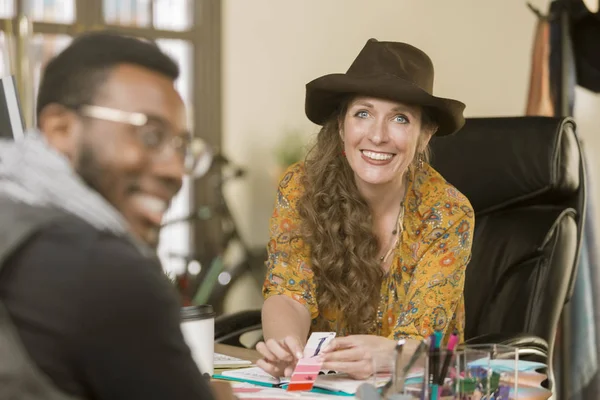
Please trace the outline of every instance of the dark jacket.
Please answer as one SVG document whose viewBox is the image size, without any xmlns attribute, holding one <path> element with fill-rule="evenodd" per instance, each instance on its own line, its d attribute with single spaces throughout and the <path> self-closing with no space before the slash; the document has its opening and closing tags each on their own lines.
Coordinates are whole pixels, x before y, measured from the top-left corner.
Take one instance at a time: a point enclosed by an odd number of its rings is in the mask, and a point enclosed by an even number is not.
<svg viewBox="0 0 600 400">
<path fill-rule="evenodd" d="M 0 197 L 0 398 L 63 400 L 75 398 L 104 400 L 171 399 L 213 399 L 209 386 L 194 362 L 179 327 L 179 303 L 174 289 L 164 274 L 158 261 L 143 257 L 132 244 L 112 234 L 99 231 L 78 218 L 57 212 L 17 204 Z"/>
</svg>

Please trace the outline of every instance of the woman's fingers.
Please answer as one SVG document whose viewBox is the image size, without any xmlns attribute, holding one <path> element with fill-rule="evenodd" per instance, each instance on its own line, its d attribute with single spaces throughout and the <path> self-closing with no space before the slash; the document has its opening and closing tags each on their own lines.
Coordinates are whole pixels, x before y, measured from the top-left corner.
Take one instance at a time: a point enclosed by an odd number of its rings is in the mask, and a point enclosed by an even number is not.
<svg viewBox="0 0 600 400">
<path fill-rule="evenodd" d="M 371 360 L 372 358 L 369 350 L 361 347 L 352 347 L 325 353 L 324 352 L 323 357 L 325 362 L 334 361 L 350 362 L 354 361 L 367 360 Z"/>
<path fill-rule="evenodd" d="M 293 366 L 289 366 L 285 368 L 284 372 L 284 376 L 286 377 L 290 377 L 292 374 L 294 370 Z"/>
<path fill-rule="evenodd" d="M 277 361 L 277 357 L 272 353 L 264 342 L 258 342 L 256 346 L 256 350 L 267 360 L 271 362 L 275 362 Z"/>
<path fill-rule="evenodd" d="M 302 346 L 298 340 L 295 337 L 289 336 L 284 339 L 284 343 L 287 347 L 289 351 L 296 359 L 300 359 L 303 358 L 303 350 Z"/>
<path fill-rule="evenodd" d="M 337 337 L 330 342 L 322 351 L 324 353 L 330 353 L 342 349 L 351 347 L 355 347 L 360 345 L 360 337 L 356 335 L 353 336 Z"/>
<path fill-rule="evenodd" d="M 282 340 L 281 342 L 274 339 L 270 339 L 266 341 L 266 345 L 271 352 L 273 354 L 280 360 L 288 362 L 292 362 L 294 359 L 293 353 L 292 355 L 286 345 Z"/>
<path fill-rule="evenodd" d="M 266 372 L 273 376 L 279 377 L 284 376 L 291 376 L 296 360 L 302 358 L 303 352 L 301 344 L 293 337 L 287 337 L 282 340 L 278 340 L 270 339 L 265 342 L 259 342 L 256 346 L 257 350 L 264 358 L 255 363 Z"/>
<path fill-rule="evenodd" d="M 365 379 L 372 375 L 373 371 L 373 367 L 372 362 L 363 360 L 358 361 L 337 361 L 325 362 L 322 367 L 324 369 L 334 370 L 342 373 L 346 373 L 355 379 Z"/>
<path fill-rule="evenodd" d="M 282 369 L 276 366 L 277 365 L 272 364 L 264 359 L 260 359 L 256 361 L 256 365 L 262 369 L 266 372 L 275 377 L 280 377 L 283 375 L 281 370 Z"/>
</svg>

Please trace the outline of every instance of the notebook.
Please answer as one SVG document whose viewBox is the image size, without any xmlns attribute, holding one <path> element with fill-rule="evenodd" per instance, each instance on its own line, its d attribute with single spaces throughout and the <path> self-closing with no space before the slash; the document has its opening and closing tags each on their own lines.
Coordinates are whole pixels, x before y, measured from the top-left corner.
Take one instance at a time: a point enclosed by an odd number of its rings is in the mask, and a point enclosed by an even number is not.
<svg viewBox="0 0 600 400">
<path fill-rule="evenodd" d="M 252 365 L 252 361 L 245 360 L 238 358 L 219 353 L 214 353 L 213 360 L 213 365 L 215 369 L 239 368 L 244 366 L 248 366 Z"/>
</svg>

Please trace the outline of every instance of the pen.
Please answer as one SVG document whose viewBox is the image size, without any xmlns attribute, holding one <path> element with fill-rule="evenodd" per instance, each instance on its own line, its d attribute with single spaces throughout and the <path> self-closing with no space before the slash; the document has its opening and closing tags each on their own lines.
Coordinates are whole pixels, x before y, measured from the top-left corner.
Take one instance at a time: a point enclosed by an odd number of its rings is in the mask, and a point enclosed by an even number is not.
<svg viewBox="0 0 600 400">
<path fill-rule="evenodd" d="M 431 338 L 432 343 L 431 347 L 430 356 L 430 365 L 431 373 L 430 371 L 431 381 L 431 400 L 437 400 L 439 394 L 438 383 L 440 370 L 439 372 L 440 345 L 441 343 L 441 332 L 435 331 Z"/>
<path fill-rule="evenodd" d="M 439 385 L 443 385 L 448 372 L 449 366 L 459 339 L 457 332 L 455 330 L 451 336 L 448 341 L 447 350 L 438 382 Z"/>
<path fill-rule="evenodd" d="M 431 356 L 431 348 L 435 345 L 433 335 L 427 339 L 425 348 L 428 352 L 426 359 L 424 371 L 423 375 L 422 390 L 422 400 L 430 400 L 430 382 L 431 378 L 430 374 L 432 357 Z"/>
</svg>

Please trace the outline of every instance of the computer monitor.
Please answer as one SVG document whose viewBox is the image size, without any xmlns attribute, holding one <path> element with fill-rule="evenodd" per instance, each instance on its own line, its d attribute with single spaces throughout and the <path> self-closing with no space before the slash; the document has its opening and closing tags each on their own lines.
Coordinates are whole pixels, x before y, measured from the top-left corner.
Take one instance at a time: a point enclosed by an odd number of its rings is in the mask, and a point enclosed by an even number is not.
<svg viewBox="0 0 600 400">
<path fill-rule="evenodd" d="M 21 140 L 24 136 L 24 122 L 16 84 L 14 76 L 7 76 L 0 78 L 0 138 L 11 138 L 15 140 Z"/>
</svg>

